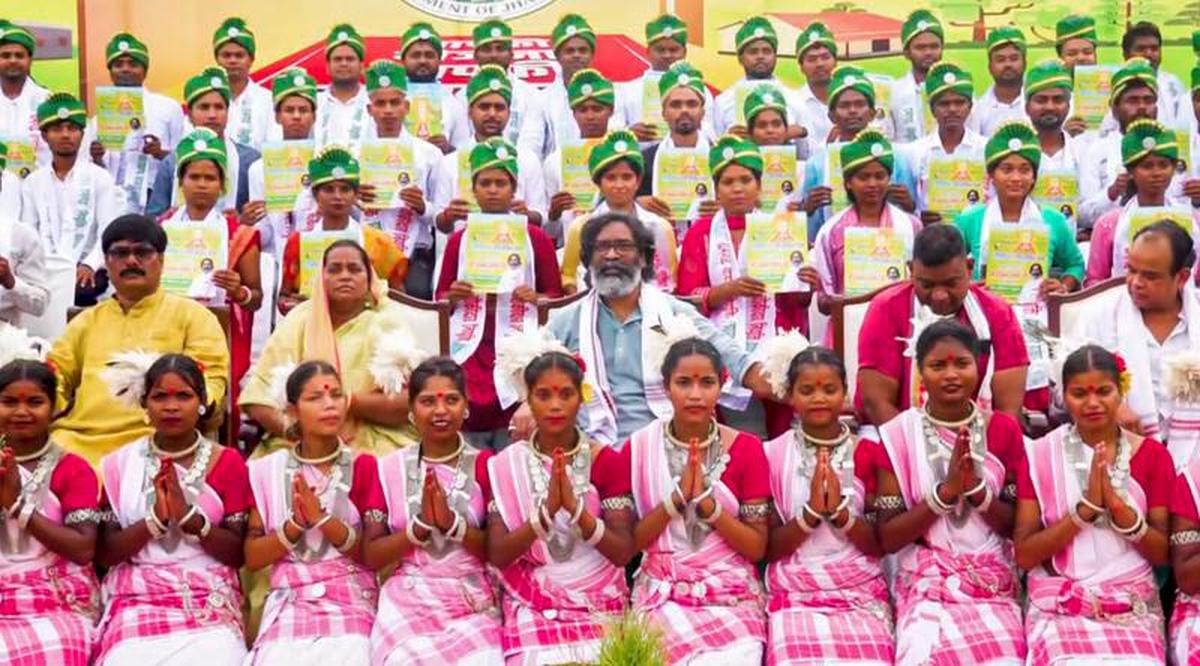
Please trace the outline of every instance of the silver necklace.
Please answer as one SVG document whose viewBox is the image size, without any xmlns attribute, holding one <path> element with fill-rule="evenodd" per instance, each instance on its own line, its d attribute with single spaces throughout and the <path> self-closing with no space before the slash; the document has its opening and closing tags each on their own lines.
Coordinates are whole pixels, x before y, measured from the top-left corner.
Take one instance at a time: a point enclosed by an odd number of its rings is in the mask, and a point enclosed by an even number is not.
<svg viewBox="0 0 1200 666">
<path fill-rule="evenodd" d="M 577 442 L 575 447 L 563 454 L 572 458 L 568 468 L 568 474 L 571 479 L 573 492 L 580 503 L 584 500 L 591 484 L 590 476 L 592 459 L 590 443 L 585 433 L 577 428 Z M 538 432 L 535 430 L 526 444 L 531 451 L 527 459 L 527 467 L 534 500 L 533 505 L 538 508 L 545 502 L 550 482 L 550 467 L 553 462 L 553 457 L 542 453 L 536 445 Z M 549 535 L 546 541 L 547 549 L 554 560 L 561 562 L 569 560 L 573 554 L 578 536 L 573 530 L 561 528 L 557 523 L 556 516 L 551 516 L 552 523 L 549 527 Z"/>
<path fill-rule="evenodd" d="M 336 461 L 318 498 L 324 512 L 337 516 L 348 507 L 350 484 L 352 477 L 352 451 L 339 440 L 338 446 L 332 454 L 318 459 L 325 462 Z M 310 532 L 305 532 L 294 549 L 294 554 L 299 561 L 310 562 L 322 560 L 331 545 L 318 530 L 319 546 L 313 548 L 309 542 Z M 303 473 L 301 465 L 315 466 L 324 463 L 312 463 L 298 455 L 296 449 L 292 449 L 285 467 L 285 488 L 291 488 L 297 475 Z M 292 516 L 294 511 L 292 492 L 284 492 L 286 516 Z"/>
<path fill-rule="evenodd" d="M 721 444 L 720 430 L 715 421 L 710 421 L 708 433 L 703 442 L 698 442 L 698 446 L 705 454 L 701 464 L 707 487 L 712 488 L 720 480 L 730 460 L 729 454 Z M 663 426 L 669 472 L 673 483 L 672 488 L 678 487 L 690 453 L 690 443 L 685 443 L 674 435 L 672 422 L 668 421 Z M 712 530 L 711 526 L 703 522 L 696 513 L 696 506 L 688 505 L 683 518 L 689 544 L 693 551 L 699 548 Z"/>
<path fill-rule="evenodd" d="M 972 403 L 972 411 L 969 417 L 955 422 L 943 421 L 930 416 L 926 410 L 921 411 L 924 451 L 933 471 L 935 486 L 945 481 L 953 449 L 945 446 L 938 431 L 938 426 L 956 432 L 963 427 L 968 427 L 970 434 L 970 456 L 975 466 L 977 476 L 982 479 L 981 467 L 986 450 L 985 431 L 985 419 L 981 410 Z M 960 497 L 954 509 L 947 517 L 954 527 L 961 528 L 966 524 L 971 509 L 970 504 Z"/>
<path fill-rule="evenodd" d="M 454 477 L 447 496 L 447 503 L 451 509 L 466 519 L 468 515 L 470 492 L 469 484 L 478 452 L 468 450 L 463 435 L 459 433 L 459 445 L 453 454 L 436 458 L 430 458 L 423 455 L 419 446 L 417 455 L 408 455 L 404 458 L 406 478 L 406 503 L 410 521 L 419 515 L 421 510 L 424 475 L 429 473 L 429 465 L 445 464 L 457 457 Z M 439 530 L 431 530 L 431 543 L 426 547 L 426 551 L 435 559 L 443 559 L 457 544 L 445 538 Z"/>
</svg>

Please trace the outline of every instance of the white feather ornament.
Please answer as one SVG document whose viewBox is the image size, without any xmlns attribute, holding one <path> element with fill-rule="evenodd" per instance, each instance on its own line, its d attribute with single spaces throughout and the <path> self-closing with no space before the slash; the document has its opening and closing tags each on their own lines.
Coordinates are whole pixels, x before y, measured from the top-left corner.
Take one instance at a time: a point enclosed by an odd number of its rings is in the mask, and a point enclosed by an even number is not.
<svg viewBox="0 0 1200 666">
<path fill-rule="evenodd" d="M 115 353 L 100 372 L 101 379 L 106 382 L 113 397 L 119 402 L 130 408 L 140 408 L 146 389 L 146 375 L 150 368 L 162 355 L 161 353 L 138 349 Z"/>
<path fill-rule="evenodd" d="M 781 401 L 786 401 L 789 391 L 787 374 L 792 362 L 796 355 L 808 348 L 811 344 L 807 338 L 797 330 L 780 333 L 760 345 L 755 354 L 761 364 L 762 374 L 770 386 L 775 397 Z"/>
<path fill-rule="evenodd" d="M 1058 338 L 1050 337 L 1045 338 L 1050 356 L 1050 381 L 1059 387 L 1060 394 L 1063 388 L 1063 367 L 1068 357 L 1077 350 L 1091 343 L 1091 341 L 1082 338 L 1063 336 Z"/>
<path fill-rule="evenodd" d="M 548 328 L 543 327 L 527 331 L 512 330 L 497 343 L 495 363 L 521 402 L 527 398 L 528 388 L 525 384 L 524 375 L 525 369 L 538 357 L 549 352 L 558 352 L 571 356 L 571 352 L 556 338 L 551 334 Z"/>
<path fill-rule="evenodd" d="M 904 352 L 904 356 L 915 359 L 917 355 L 916 353 L 917 343 L 922 332 L 929 326 L 948 317 L 944 317 L 933 312 L 928 306 L 922 305 L 914 309 L 912 317 L 910 320 L 912 327 L 912 333 L 910 337 L 896 339 L 906 343 L 906 347 Z"/>
<path fill-rule="evenodd" d="M 43 361 L 50 347 L 49 343 L 45 339 L 30 336 L 26 330 L 0 321 L 0 368 L 15 360 Z"/>
<path fill-rule="evenodd" d="M 377 387 L 393 397 L 403 392 L 414 369 L 422 362 L 430 357 L 429 353 L 418 346 L 415 338 L 405 325 L 383 331 L 376 337 L 373 354 L 369 362 L 368 369 Z"/>
<path fill-rule="evenodd" d="M 660 317 L 658 323 L 651 326 L 651 331 L 658 334 L 646 335 L 644 340 L 649 343 L 648 349 L 643 350 L 644 356 L 649 364 L 656 372 L 662 365 L 671 347 L 678 342 L 692 338 L 702 338 L 695 324 L 689 316 L 672 312 Z"/>
<path fill-rule="evenodd" d="M 1168 395 L 1178 404 L 1200 405 L 1200 350 L 1192 350 L 1164 359 L 1164 364 L 1166 371 L 1165 382 Z"/>
</svg>

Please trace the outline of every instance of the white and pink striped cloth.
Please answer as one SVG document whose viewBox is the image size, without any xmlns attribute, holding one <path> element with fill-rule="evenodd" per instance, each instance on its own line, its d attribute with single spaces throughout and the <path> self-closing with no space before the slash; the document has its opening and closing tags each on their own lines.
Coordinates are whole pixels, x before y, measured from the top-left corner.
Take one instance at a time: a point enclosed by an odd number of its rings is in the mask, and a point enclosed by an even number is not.
<svg viewBox="0 0 1200 666">
<path fill-rule="evenodd" d="M 633 608 L 646 613 L 664 633 L 664 642 L 670 663 L 680 663 L 704 653 L 728 650 L 744 654 L 760 653 L 767 638 L 763 591 L 755 566 L 731 548 L 720 535 L 710 532 L 699 547 L 693 550 L 686 535 L 683 519 L 677 518 L 672 521 L 645 553 L 632 594 Z M 656 420 L 633 434 L 630 439 L 634 502 L 638 516 L 647 516 L 660 505 L 674 488 L 666 455 L 663 420 Z M 724 482 L 718 479 L 713 485 L 713 496 L 722 504 L 724 513 L 738 516 L 740 501 Z M 722 426 L 720 445 L 729 447 L 738 433 Z"/>
<path fill-rule="evenodd" d="M 769 564 L 766 573 L 768 596 L 768 628 L 767 665 L 851 662 L 858 664 L 892 664 L 894 657 L 894 637 L 888 591 L 880 559 L 863 554 L 845 536 L 823 523 L 789 556 Z M 795 519 L 809 498 L 812 475 L 799 474 L 799 446 L 794 432 L 789 431 L 765 445 L 775 509 L 785 523 Z M 854 479 L 852 511 L 861 516 L 865 506 L 866 488 L 857 475 Z"/>
<path fill-rule="evenodd" d="M 97 581 L 92 567 L 78 565 L 60 559 L 51 566 L 26 570 L 13 574 L 0 573 L 0 662 L 9 666 L 87 666 L 91 656 L 94 624 L 99 614 L 99 598 Z"/>
<path fill-rule="evenodd" d="M 372 664 L 427 666 L 467 663 L 498 663 L 502 661 L 500 611 L 492 578 L 483 561 L 458 544 L 439 560 L 418 546 L 404 560 L 382 588 L 377 616 L 371 635 Z M 405 532 L 409 520 L 407 492 L 406 462 L 420 453 L 415 446 L 380 459 L 378 463 L 381 483 L 387 504 L 388 524 L 392 534 Z M 486 508 L 482 490 L 476 479 L 476 469 L 471 469 L 470 492 L 466 518 L 472 527 L 481 527 L 486 517 Z M 456 468 L 440 464 L 430 466 L 447 493 L 454 487 Z"/>
</svg>

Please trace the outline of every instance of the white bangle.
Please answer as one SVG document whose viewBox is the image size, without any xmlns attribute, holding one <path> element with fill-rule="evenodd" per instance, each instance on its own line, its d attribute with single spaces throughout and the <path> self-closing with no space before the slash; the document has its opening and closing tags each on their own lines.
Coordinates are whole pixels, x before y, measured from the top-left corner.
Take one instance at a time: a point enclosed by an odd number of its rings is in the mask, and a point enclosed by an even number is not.
<svg viewBox="0 0 1200 666">
<path fill-rule="evenodd" d="M 449 529 L 446 533 L 446 537 L 453 542 L 460 543 L 464 540 L 467 529 L 467 523 L 461 514 L 454 512 L 454 521 Z"/>
<path fill-rule="evenodd" d="M 1098 515 L 1103 515 L 1108 512 L 1105 508 L 1095 504 L 1089 500 L 1088 500 L 1086 496 L 1081 494 L 1079 502 L 1096 513 Z"/>
<path fill-rule="evenodd" d="M 1143 513 L 1138 512 L 1133 524 L 1127 528 L 1121 528 L 1114 521 L 1110 519 L 1109 523 L 1114 531 L 1123 538 L 1131 542 L 1135 542 L 1141 539 L 1149 529 Z"/>
<path fill-rule="evenodd" d="M 986 480 L 981 479 L 976 486 L 962 494 L 962 497 L 969 499 L 969 498 L 982 490 L 985 490 L 987 487 Z"/>
<path fill-rule="evenodd" d="M 279 540 L 286 548 L 290 552 L 294 551 L 300 541 L 304 536 L 302 531 L 301 535 L 296 541 L 292 541 L 287 537 L 286 530 L 286 526 L 288 522 L 294 522 L 289 519 L 283 523 L 282 522 L 276 530 L 276 535 Z"/>
<path fill-rule="evenodd" d="M 544 504 L 539 506 L 537 511 L 529 517 L 529 522 L 536 536 L 545 542 L 549 536 L 549 531 L 543 522 L 542 515 L 546 512 Z"/>
<path fill-rule="evenodd" d="M 802 512 L 793 519 L 806 534 L 810 534 L 816 530 L 820 525 L 819 521 L 817 526 L 812 526 L 808 524 L 805 518 L 805 514 L 820 515 L 812 511 L 808 504 L 806 503 Z"/>
<path fill-rule="evenodd" d="M 714 511 L 707 517 L 701 517 L 701 521 L 708 525 L 713 525 L 720 517 L 723 511 L 723 506 L 719 500 L 714 499 Z"/>
<path fill-rule="evenodd" d="M 682 502 L 682 494 L 678 488 L 674 488 L 668 497 L 663 500 L 662 505 L 671 520 L 681 518 L 682 515 L 675 503 L 674 498 L 676 493 L 679 493 L 682 503 L 686 504 L 686 502 Z"/>
<path fill-rule="evenodd" d="M 153 539 L 157 540 L 161 539 L 166 535 L 167 529 L 157 517 L 153 509 L 146 514 L 145 523 Z"/>
<path fill-rule="evenodd" d="M 592 534 L 584 542 L 589 546 L 595 547 L 602 539 L 606 530 L 606 526 L 603 520 L 599 518 L 596 518 Z"/>
<path fill-rule="evenodd" d="M 206 514 L 202 511 L 198 505 L 193 505 L 178 523 L 179 529 L 183 534 L 183 538 L 190 543 L 196 543 L 206 536 L 211 528 L 210 522 Z M 202 523 L 200 530 L 195 534 L 191 534 L 183 530 L 183 526 L 189 522 L 196 515 L 200 516 Z"/>
<path fill-rule="evenodd" d="M 926 500 L 931 509 L 936 515 L 941 516 L 947 515 L 952 511 L 954 507 L 942 501 L 939 495 L 938 490 L 942 484 L 935 485 L 932 491 L 927 495 Z"/>
<path fill-rule="evenodd" d="M 974 507 L 974 509 L 982 513 L 986 513 L 994 499 L 994 494 L 991 487 L 985 487 L 985 493 L 984 498 L 979 505 Z"/>
<path fill-rule="evenodd" d="M 357 530 L 348 524 L 345 526 L 347 531 L 347 535 L 342 545 L 337 547 L 337 550 L 341 553 L 345 554 L 352 550 L 356 544 L 358 536 Z"/>
<path fill-rule="evenodd" d="M 577 507 L 570 519 L 570 524 L 573 526 L 577 526 L 581 518 L 585 508 L 583 499 L 576 496 Z"/>
<path fill-rule="evenodd" d="M 834 528 L 844 535 L 847 535 L 857 521 L 857 514 L 850 510 L 846 509 L 848 517 L 846 523 L 839 527 L 832 524 L 832 520 L 830 523 Z M 833 515 L 840 514 L 840 510 Z"/>
<path fill-rule="evenodd" d="M 714 487 L 710 486 L 691 501 L 691 504 L 696 505 L 700 503 L 705 499 L 712 495 L 714 491 Z"/>
<path fill-rule="evenodd" d="M 415 518 L 408 521 L 405 531 L 406 536 L 410 542 L 420 547 L 426 547 L 430 542 L 430 536 L 423 540 L 416 536 L 415 529 L 419 522 L 423 528 L 430 529 L 420 522 L 419 518 Z"/>
<path fill-rule="evenodd" d="M 320 519 L 309 528 L 309 530 L 319 530 L 323 526 L 334 518 L 334 516 L 332 513 L 328 513 Z"/>
</svg>

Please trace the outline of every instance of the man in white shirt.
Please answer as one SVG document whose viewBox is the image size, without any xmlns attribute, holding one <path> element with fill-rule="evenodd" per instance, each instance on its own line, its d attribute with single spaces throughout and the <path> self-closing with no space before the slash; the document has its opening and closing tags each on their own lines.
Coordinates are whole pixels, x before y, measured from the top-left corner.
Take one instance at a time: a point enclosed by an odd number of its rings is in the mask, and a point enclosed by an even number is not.
<svg viewBox="0 0 1200 666">
<path fill-rule="evenodd" d="M 7 212 L 0 209 L 0 320 L 15 326 L 22 326 L 21 315 L 25 314 L 36 317 L 44 313 L 49 297 L 49 293 L 42 244 L 35 231 Z"/>
<path fill-rule="evenodd" d="M 65 324 L 66 309 L 72 305 L 94 305 L 97 297 L 106 290 L 108 281 L 105 274 L 96 272 L 104 266 L 99 240 L 104 228 L 118 215 L 120 195 L 110 174 L 87 159 L 79 159 L 87 118 L 83 104 L 69 93 L 55 93 L 38 107 L 39 128 L 53 155 L 50 164 L 35 171 L 23 182 L 22 220 L 36 231 L 44 247 L 48 272 L 47 281 L 53 297 L 45 315 L 56 319 L 60 331 Z"/>
<path fill-rule="evenodd" d="M 7 158 L 8 150 L 6 144 L 0 139 L 0 212 L 4 212 L 17 219 L 21 219 L 22 197 L 21 191 L 22 185 L 22 180 L 20 176 L 7 170 Z"/>
<path fill-rule="evenodd" d="M 1142 57 L 1149 61 L 1156 73 L 1158 97 L 1157 120 L 1170 129 L 1186 129 L 1186 114 L 1187 90 L 1177 76 L 1161 68 L 1162 52 L 1162 36 L 1158 27 L 1152 23 L 1143 21 L 1131 25 L 1122 37 L 1122 51 L 1126 60 L 1132 57 Z"/>
<path fill-rule="evenodd" d="M 318 152 L 326 145 L 334 144 L 347 148 L 357 157 L 360 144 L 369 134 L 370 117 L 367 111 L 368 96 L 362 84 L 363 62 L 365 55 L 365 44 L 354 27 L 348 24 L 339 24 L 332 29 L 326 41 L 325 57 L 332 84 L 318 96 L 315 132 L 316 147 Z"/>
<path fill-rule="evenodd" d="M 1086 153 L 1080 174 L 1080 198 L 1079 223 L 1081 228 L 1090 229 L 1097 219 L 1106 212 L 1119 206 L 1128 186 L 1129 178 L 1121 157 L 1121 142 L 1126 129 L 1133 121 L 1144 118 L 1157 119 L 1157 76 L 1148 60 L 1136 57 L 1126 62 L 1112 77 L 1110 96 L 1110 110 L 1118 129 L 1107 134 L 1102 134 L 1092 142 Z"/>
<path fill-rule="evenodd" d="M 521 137 L 532 136 L 540 131 L 534 127 L 542 120 L 542 107 L 543 92 L 520 78 L 512 66 L 514 60 L 512 27 L 503 21 L 493 18 L 478 24 L 473 30 L 474 58 L 478 66 L 495 65 L 505 72 L 512 91 L 507 124 L 503 131 L 503 137 L 515 146 L 531 149 L 528 140 L 522 142 Z M 470 97 L 464 94 L 460 99 L 463 108 L 469 117 Z M 540 147 L 532 151 L 540 162 L 541 155 Z M 474 146 L 473 141 L 470 146 L 459 146 L 460 150 Z M 468 128 L 475 123 L 467 121 Z"/>
<path fill-rule="evenodd" d="M 918 9 L 911 12 L 902 25 L 901 36 L 904 55 L 910 64 L 910 71 L 906 75 L 896 79 L 892 85 L 889 116 L 893 125 L 891 133 L 895 142 L 901 144 L 915 141 L 929 134 L 934 128 L 934 124 L 929 116 L 928 105 L 924 92 L 924 84 L 930 68 L 942 58 L 944 30 L 938 19 L 928 10 Z"/>
<path fill-rule="evenodd" d="M 1164 380 L 1165 362 L 1175 356 L 1200 349 L 1200 302 L 1193 284 L 1192 269 L 1196 258 L 1193 238 L 1172 221 L 1160 221 L 1143 228 L 1135 236 L 1127 254 L 1126 291 L 1111 303 L 1094 308 L 1071 335 L 1076 340 L 1092 342 L 1121 355 L 1127 363 L 1131 384 L 1120 413 L 1121 424 L 1126 428 L 1155 436 L 1171 445 L 1171 416 L 1175 407 Z M 1173 455 L 1185 454 L 1184 461 L 1191 458 L 1195 451 L 1180 452 L 1171 447 Z"/>
<path fill-rule="evenodd" d="M 30 148 L 37 154 L 37 166 L 44 166 L 50 162 L 50 152 L 39 132 L 36 112 L 38 105 L 48 97 L 49 92 L 34 82 L 30 75 L 31 65 L 37 42 L 30 30 L 0 18 L 0 94 L 0 140 L 10 143 L 17 141 L 27 142 Z"/>
<path fill-rule="evenodd" d="M 1098 39 L 1095 28 L 1095 22 L 1093 17 L 1073 14 L 1061 18 L 1056 24 L 1056 33 L 1055 48 L 1057 54 L 1069 72 L 1073 73 L 1077 65 L 1097 65 Z M 1083 118 L 1069 114 L 1063 128 L 1070 136 L 1079 136 L 1088 131 L 1087 123 Z M 1112 121 L 1110 116 L 1105 122 Z"/>
<path fill-rule="evenodd" d="M 838 64 L 836 39 L 824 23 L 814 22 L 801 31 L 796 42 L 797 61 L 806 81 L 797 94 L 798 110 L 798 122 L 802 125 L 809 147 L 821 145 L 826 141 L 833 126 L 828 112 L 829 90 L 832 74 Z"/>
<path fill-rule="evenodd" d="M 1063 128 L 1070 111 L 1073 80 L 1070 72 L 1059 59 L 1046 59 L 1027 70 L 1024 82 L 1025 112 L 1037 134 L 1041 152 L 1039 171 L 1041 178 L 1035 186 L 1034 197 L 1041 200 L 1039 193 L 1040 183 L 1053 174 L 1060 174 L 1073 178 L 1077 187 L 1084 154 L 1094 133 L 1076 138 Z M 1060 210 L 1074 225 L 1079 201 L 1077 197 L 1073 202 L 1062 202 L 1058 204 Z"/>
<path fill-rule="evenodd" d="M 778 37 L 770 21 L 761 16 L 755 16 L 746 20 L 738 30 L 735 37 L 738 60 L 745 75 L 717 96 L 716 107 L 711 116 L 716 136 L 731 133 L 744 137 L 749 136 L 743 115 L 744 100 L 759 83 L 772 83 L 786 95 L 789 112 L 788 123 L 792 131 L 788 138 L 800 137 L 800 128 L 796 121 L 799 114 L 799 106 L 794 92 L 777 80 L 774 74 L 777 63 Z"/>
<path fill-rule="evenodd" d="M 623 123 L 633 132 L 643 146 L 662 140 L 667 131 L 666 123 L 661 114 L 662 103 L 659 91 L 659 81 L 675 62 L 686 61 L 688 36 L 686 24 L 675 15 L 664 14 L 646 24 L 645 31 L 647 57 L 650 63 L 649 68 L 639 77 L 627 82 L 617 83 L 618 111 Z M 710 116 L 716 105 L 711 94 L 706 87 L 703 92 L 704 96 L 704 106 Z M 707 131 L 711 132 L 711 119 L 707 116 L 704 120 Z"/>
<path fill-rule="evenodd" d="M 968 128 L 986 137 L 992 135 L 997 127 L 1009 120 L 1027 120 L 1024 109 L 1024 99 L 1022 93 L 1022 85 L 1026 67 L 1026 42 L 1023 33 L 1015 26 L 1002 26 L 993 29 L 987 36 L 988 67 L 993 83 L 974 104 L 968 122 Z"/>
<path fill-rule="evenodd" d="M 567 86 L 572 115 L 570 122 L 575 126 L 575 133 L 579 138 L 562 144 L 545 159 L 543 166 L 546 196 L 549 202 L 547 221 L 542 229 L 561 246 L 565 239 L 565 233 L 578 213 L 591 211 L 596 202 L 589 198 L 583 201 L 564 189 L 563 148 L 586 142 L 598 143 L 608 133 L 615 106 L 615 91 L 613 83 L 593 68 L 577 71 Z M 586 156 L 589 152 L 585 153 L 584 166 L 586 170 Z"/>
<path fill-rule="evenodd" d="M 987 139 L 969 129 L 966 124 L 973 102 L 973 83 L 969 73 L 952 63 L 941 62 L 930 69 L 925 80 L 924 98 L 928 99 L 936 125 L 936 129 L 908 146 L 907 153 L 918 184 L 919 199 L 917 205 L 922 221 L 927 225 L 950 220 L 943 219 L 942 211 L 929 211 L 928 192 L 928 180 L 931 157 L 935 156 L 982 160 Z"/>
<path fill-rule="evenodd" d="M 443 55 L 443 41 L 431 24 L 423 22 L 411 24 L 401 37 L 400 58 L 408 76 L 410 112 L 406 119 L 406 125 L 411 133 L 437 147 L 443 154 L 447 154 L 467 141 L 470 136 L 470 129 L 460 102 L 448 86 L 443 85 L 438 78 Z M 436 134 L 424 128 L 419 118 L 414 122 L 412 105 L 418 94 L 417 87 L 428 87 L 434 91 L 439 101 L 439 119 L 442 130 Z"/>
<path fill-rule="evenodd" d="M 148 47 L 131 33 L 118 33 L 109 42 L 106 49 L 106 57 L 112 84 L 118 87 L 142 88 L 143 117 L 139 128 L 130 131 L 121 150 L 109 151 L 97 140 L 95 118 L 91 123 L 88 131 L 90 158 L 98 165 L 108 170 L 123 195 L 121 213 L 143 213 L 146 208 L 148 195 L 162 161 L 174 148 L 183 135 L 184 117 L 178 101 L 143 88 L 150 63 Z"/>
<path fill-rule="evenodd" d="M 237 143 L 259 150 L 263 142 L 267 140 L 273 118 L 273 105 L 271 91 L 251 80 L 249 75 L 254 64 L 256 52 L 256 38 L 242 18 L 232 17 L 227 19 L 214 31 L 213 46 L 215 60 L 226 72 L 230 85 L 231 96 L 226 133 Z"/>
<path fill-rule="evenodd" d="M 555 58 L 559 65 L 560 76 L 542 91 L 541 118 L 521 134 L 517 145 L 543 157 L 552 153 L 565 143 L 576 141 L 580 138 L 568 92 L 568 86 L 577 72 L 590 68 L 595 56 L 596 37 L 592 28 L 583 17 L 576 14 L 566 14 L 560 20 L 551 33 L 551 42 Z"/>
<path fill-rule="evenodd" d="M 407 96 L 407 80 L 404 68 L 390 60 L 377 60 L 366 70 L 366 83 L 369 99 L 368 109 L 374 122 L 375 139 L 395 140 L 407 149 L 412 161 L 394 170 L 400 184 L 392 201 L 378 201 L 373 183 L 365 180 L 360 187 L 360 196 L 366 209 L 363 222 L 388 233 L 397 246 L 410 261 L 404 291 L 420 298 L 432 299 L 434 258 L 433 247 L 433 204 L 436 172 L 444 155 L 435 146 L 412 135 L 405 129 L 405 117 L 410 108 Z M 369 145 L 374 139 L 368 139 L 365 145 Z"/>
</svg>

